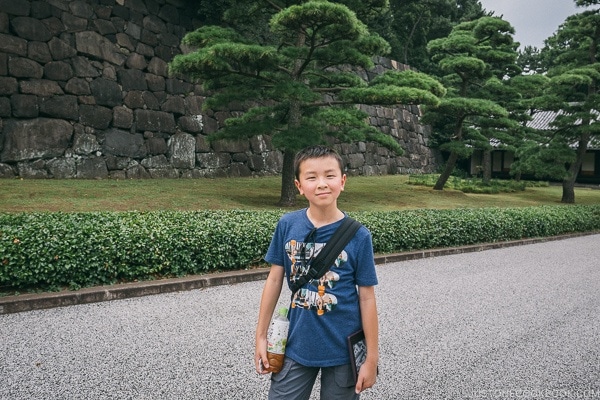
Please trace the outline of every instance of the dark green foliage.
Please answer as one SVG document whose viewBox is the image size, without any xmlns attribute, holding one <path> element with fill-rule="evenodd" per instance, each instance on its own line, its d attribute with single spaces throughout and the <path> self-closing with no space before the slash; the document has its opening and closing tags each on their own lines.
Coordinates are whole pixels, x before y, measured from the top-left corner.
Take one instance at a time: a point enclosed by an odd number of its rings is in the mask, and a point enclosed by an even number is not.
<svg viewBox="0 0 600 400">
<path fill-rule="evenodd" d="M 160 212 L 37 213 L 0 214 L 0 291 L 5 293 L 26 290 L 57 290 L 140 280 L 155 279 L 231 269 L 243 269 L 261 263 L 277 221 L 283 212 L 277 211 L 209 211 L 187 212 L 164 211 Z M 372 231 L 375 253 L 383 253 L 548 236 L 572 232 L 586 232 L 600 230 L 600 206 L 547 206 L 541 207 L 438 210 L 421 210 L 390 212 L 359 212 L 349 213 Z"/>
<path fill-rule="evenodd" d="M 371 230 L 376 252 L 382 253 L 455 246 L 511 240 L 535 237 L 544 237 L 573 232 L 594 231 L 600 229 L 600 206 L 579 206 L 575 207 L 550 206 L 546 207 L 464 209 L 446 210 L 420 210 L 383 213 L 359 213 L 354 216 Z"/>
<path fill-rule="evenodd" d="M 538 181 L 531 181 L 519 180 L 521 181 L 492 179 L 485 183 L 479 179 L 473 178 L 463 178 L 456 176 L 452 176 L 446 183 L 445 187 L 449 187 L 467 193 L 493 194 L 523 191 L 528 187 L 538 187 L 549 186 L 548 182 Z M 429 187 L 433 187 L 438 179 L 438 175 L 434 174 L 419 174 L 409 176 L 408 184 L 425 186 Z"/>
<path fill-rule="evenodd" d="M 0 214 L 0 286 L 9 286 L 16 289 L 22 288 L 57 289 L 64 287 L 81 287 L 164 277 L 180 276 L 224 269 L 240 269 L 260 261 L 280 213 L 272 212 L 220 211 L 166 212 L 142 213 L 132 212 Z"/>
</svg>

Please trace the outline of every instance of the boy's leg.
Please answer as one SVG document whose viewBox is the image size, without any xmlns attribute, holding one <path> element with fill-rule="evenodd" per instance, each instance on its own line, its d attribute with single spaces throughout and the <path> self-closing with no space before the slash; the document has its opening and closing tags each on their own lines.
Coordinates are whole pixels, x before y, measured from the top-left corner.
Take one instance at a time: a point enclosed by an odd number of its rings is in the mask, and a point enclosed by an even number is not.
<svg viewBox="0 0 600 400">
<path fill-rule="evenodd" d="M 286 357 L 281 371 L 276 374 L 272 374 L 268 400 L 308 400 L 312 391 L 319 369 L 314 367 L 306 367 L 296 362 L 288 357 Z"/>
<path fill-rule="evenodd" d="M 355 393 L 355 378 L 350 364 L 324 368 L 321 369 L 321 391 L 320 396 L 321 400 L 358 400 L 361 396 Z"/>
</svg>

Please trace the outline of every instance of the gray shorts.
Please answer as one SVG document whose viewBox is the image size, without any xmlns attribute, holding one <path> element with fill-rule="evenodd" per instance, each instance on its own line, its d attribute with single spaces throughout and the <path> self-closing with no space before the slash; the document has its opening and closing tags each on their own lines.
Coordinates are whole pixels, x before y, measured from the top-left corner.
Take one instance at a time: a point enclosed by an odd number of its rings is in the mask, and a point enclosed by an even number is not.
<svg viewBox="0 0 600 400">
<path fill-rule="evenodd" d="M 321 372 L 321 386 L 320 399 L 325 400 L 358 400 L 361 396 L 355 393 L 355 378 L 352 370 L 350 364 L 331 367 L 306 367 L 285 356 L 284 364 L 282 370 L 276 374 L 272 374 L 268 400 L 308 400 L 311 394 L 319 369 Z"/>
</svg>

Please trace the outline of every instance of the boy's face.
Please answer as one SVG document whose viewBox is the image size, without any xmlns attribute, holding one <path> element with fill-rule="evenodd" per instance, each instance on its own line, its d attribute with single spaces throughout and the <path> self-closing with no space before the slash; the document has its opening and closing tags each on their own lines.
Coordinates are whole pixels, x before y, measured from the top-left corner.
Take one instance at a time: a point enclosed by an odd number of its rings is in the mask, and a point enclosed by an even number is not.
<svg viewBox="0 0 600 400">
<path fill-rule="evenodd" d="M 301 195 L 304 195 L 311 205 L 318 206 L 326 206 L 333 205 L 337 206 L 337 199 L 344 188 L 346 179 L 346 175 L 342 173 L 338 162 L 333 156 L 324 156 L 326 157 L 311 158 L 304 161 L 300 164 L 299 173 L 299 179 L 294 181 Z"/>
</svg>

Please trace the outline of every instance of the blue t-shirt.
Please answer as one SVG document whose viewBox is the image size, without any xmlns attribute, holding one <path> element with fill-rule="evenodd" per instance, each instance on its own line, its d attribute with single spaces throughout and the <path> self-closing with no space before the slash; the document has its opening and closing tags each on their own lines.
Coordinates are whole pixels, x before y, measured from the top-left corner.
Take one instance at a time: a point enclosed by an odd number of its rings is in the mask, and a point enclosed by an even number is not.
<svg viewBox="0 0 600 400">
<path fill-rule="evenodd" d="M 357 286 L 373 286 L 377 283 L 371 234 L 363 225 L 344 249 L 328 272 L 320 279 L 311 281 L 298 291 L 293 300 L 289 314 L 290 326 L 285 355 L 305 366 L 316 367 L 328 367 L 350 363 L 346 340 L 349 335 L 361 329 L 361 319 Z M 316 229 L 307 216 L 307 209 L 286 213 L 278 223 L 265 259 L 268 263 L 284 266 L 288 284 L 307 272 L 309 259 L 315 256 L 326 243 L 341 224 L 341 220 Z"/>
</svg>

